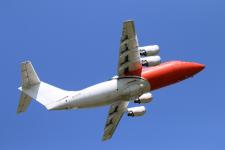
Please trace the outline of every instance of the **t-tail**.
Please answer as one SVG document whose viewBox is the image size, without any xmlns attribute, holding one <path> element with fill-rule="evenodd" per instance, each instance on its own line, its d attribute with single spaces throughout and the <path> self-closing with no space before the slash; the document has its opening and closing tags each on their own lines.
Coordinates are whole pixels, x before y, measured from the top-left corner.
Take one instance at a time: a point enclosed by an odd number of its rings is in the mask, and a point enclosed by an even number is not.
<svg viewBox="0 0 225 150">
<path fill-rule="evenodd" d="M 21 92 L 21 94 L 19 104 L 17 110 L 17 112 L 18 114 L 26 111 L 31 101 L 31 99 L 34 99 L 43 105 L 49 110 L 50 110 L 54 107 L 57 102 L 58 101 L 66 97 L 67 96 L 69 91 L 66 91 L 56 87 L 43 82 L 40 80 L 32 65 L 30 61 L 26 61 L 21 63 L 22 84 L 22 86 L 18 88 Z"/>
</svg>

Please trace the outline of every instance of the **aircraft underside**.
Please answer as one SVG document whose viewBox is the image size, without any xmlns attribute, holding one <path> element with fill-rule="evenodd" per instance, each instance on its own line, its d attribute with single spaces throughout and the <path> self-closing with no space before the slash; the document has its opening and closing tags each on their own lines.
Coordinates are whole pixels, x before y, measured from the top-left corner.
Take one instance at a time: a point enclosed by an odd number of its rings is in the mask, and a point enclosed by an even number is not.
<svg viewBox="0 0 225 150">
<path fill-rule="evenodd" d="M 40 80 L 30 61 L 26 61 L 21 63 L 22 85 L 18 88 L 21 92 L 20 101 L 18 106 L 17 113 L 21 113 L 26 111 L 32 99 L 34 99 L 50 110 L 57 110 L 74 109 L 95 107 L 108 105 L 110 106 L 102 138 L 102 140 L 107 140 L 112 137 L 124 113 L 127 112 L 128 116 L 141 116 L 145 114 L 146 108 L 143 106 L 128 108 L 129 102 L 132 102 L 142 104 L 151 102 L 153 97 L 150 91 L 158 89 L 184 80 L 193 76 L 204 69 L 204 65 L 198 63 L 179 61 L 173 61 L 162 63 L 159 54 L 160 49 L 158 45 L 152 45 L 140 47 L 138 41 L 133 21 L 125 21 L 123 25 L 122 33 L 120 42 L 119 55 L 117 70 L 117 75 L 110 80 L 89 87 L 78 91 L 70 91 L 64 90 L 44 82 Z"/>
</svg>

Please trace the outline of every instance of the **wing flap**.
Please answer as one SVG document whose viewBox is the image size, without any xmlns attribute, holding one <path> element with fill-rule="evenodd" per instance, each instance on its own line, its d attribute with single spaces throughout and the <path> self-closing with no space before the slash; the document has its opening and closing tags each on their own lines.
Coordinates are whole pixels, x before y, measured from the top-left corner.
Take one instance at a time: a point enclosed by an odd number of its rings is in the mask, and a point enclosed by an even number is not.
<svg viewBox="0 0 225 150">
<path fill-rule="evenodd" d="M 132 21 L 127 21 L 123 23 L 123 28 L 122 33 L 120 46 L 119 53 L 118 71 L 118 75 L 121 76 L 131 76 L 129 75 L 139 76 L 141 75 L 142 67 L 140 59 L 140 54 L 138 48 L 138 43 L 137 36 L 135 31 L 134 22 Z"/>
</svg>

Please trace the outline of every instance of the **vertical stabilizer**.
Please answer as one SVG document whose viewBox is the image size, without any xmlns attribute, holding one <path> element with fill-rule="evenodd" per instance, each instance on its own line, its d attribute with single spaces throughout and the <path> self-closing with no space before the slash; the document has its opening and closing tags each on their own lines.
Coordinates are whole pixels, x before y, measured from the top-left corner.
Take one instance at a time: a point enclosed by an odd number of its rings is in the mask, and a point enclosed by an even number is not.
<svg viewBox="0 0 225 150">
<path fill-rule="evenodd" d="M 40 80 L 35 71 L 30 61 L 24 61 L 26 62 L 22 62 L 21 65 L 22 82 L 22 88 L 27 89 L 31 87 L 40 83 Z"/>
<path fill-rule="evenodd" d="M 63 99 L 68 97 L 68 96 L 71 92 L 66 91 L 49 84 L 45 83 L 41 81 L 40 80 L 32 65 L 30 61 L 26 61 L 21 63 L 22 84 L 22 86 L 18 88 L 22 92 L 21 94 L 20 101 L 18 106 L 17 113 L 25 112 L 27 109 L 30 103 L 31 99 L 34 99 L 43 105 L 48 109 L 50 109 L 59 101 Z"/>
<path fill-rule="evenodd" d="M 22 89 L 28 89 L 32 87 L 33 86 L 40 84 L 40 80 L 35 71 L 30 61 L 26 61 L 21 63 L 21 68 L 22 84 Z M 17 114 L 21 113 L 26 111 L 29 105 L 32 98 L 28 95 L 22 91 L 21 94 L 19 104 L 17 110 Z"/>
</svg>

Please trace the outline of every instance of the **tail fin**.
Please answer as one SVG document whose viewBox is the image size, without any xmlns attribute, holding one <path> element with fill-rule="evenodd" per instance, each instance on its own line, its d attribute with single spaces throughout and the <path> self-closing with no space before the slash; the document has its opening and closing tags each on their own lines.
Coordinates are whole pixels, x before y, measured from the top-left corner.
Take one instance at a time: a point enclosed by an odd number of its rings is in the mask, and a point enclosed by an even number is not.
<svg viewBox="0 0 225 150">
<path fill-rule="evenodd" d="M 35 71 L 30 61 L 25 61 L 27 62 L 23 62 L 21 67 L 22 69 L 22 86 L 18 89 L 22 92 L 21 94 L 20 101 L 18 106 L 17 113 L 25 112 L 27 109 L 30 103 L 30 101 L 32 98 L 36 100 L 43 105 L 48 109 L 51 109 L 54 104 L 55 103 L 60 100 L 64 98 L 68 95 L 68 91 L 63 90 L 48 84 L 41 81 L 40 80 Z"/>
<path fill-rule="evenodd" d="M 40 83 L 40 80 L 35 71 L 30 61 L 24 61 L 26 62 L 22 62 L 21 65 L 22 82 L 22 88 L 27 89 L 31 87 Z"/>
</svg>

